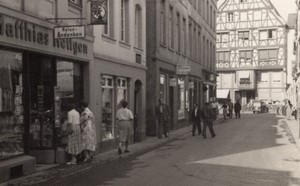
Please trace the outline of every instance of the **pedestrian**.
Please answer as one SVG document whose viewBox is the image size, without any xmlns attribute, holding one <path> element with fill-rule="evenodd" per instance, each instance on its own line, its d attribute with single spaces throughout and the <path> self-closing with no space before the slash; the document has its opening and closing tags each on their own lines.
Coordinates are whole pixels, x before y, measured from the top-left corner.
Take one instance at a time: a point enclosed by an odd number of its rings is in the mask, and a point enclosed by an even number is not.
<svg viewBox="0 0 300 186">
<path fill-rule="evenodd" d="M 226 121 L 227 118 L 227 107 L 228 109 L 226 102 L 224 102 L 223 106 L 222 104 L 223 112 L 223 116 Z"/>
<path fill-rule="evenodd" d="M 196 127 L 198 131 L 198 135 L 202 134 L 201 133 L 201 112 L 200 108 L 199 108 L 197 103 L 195 103 L 191 113 L 192 129 L 192 135 L 195 136 Z"/>
<path fill-rule="evenodd" d="M 67 114 L 67 121 L 71 131 L 69 135 L 68 134 L 67 145 L 66 150 L 69 155 L 71 155 L 71 160 L 68 162 L 66 163 L 69 165 L 73 164 L 77 164 L 77 160 L 76 156 L 80 154 L 82 150 L 82 143 L 80 125 L 80 116 L 79 112 L 75 109 L 75 104 L 70 104 L 69 107 L 70 110 Z"/>
<path fill-rule="evenodd" d="M 228 106 L 229 118 L 232 118 L 233 112 L 233 106 L 234 106 L 230 99 L 229 98 Z"/>
<path fill-rule="evenodd" d="M 122 108 L 120 108 L 117 112 L 116 118 L 117 118 L 119 130 L 119 139 L 118 154 L 121 155 L 122 153 L 122 145 L 125 144 L 125 148 L 124 153 L 129 153 L 128 146 L 129 139 L 131 132 L 132 127 L 133 115 L 131 111 L 127 108 L 128 104 L 128 102 L 124 100 L 123 100 L 122 104 Z"/>
<path fill-rule="evenodd" d="M 90 162 L 92 158 L 91 151 L 95 151 L 97 145 L 96 134 L 95 124 L 94 115 L 88 106 L 88 105 L 86 102 L 82 101 L 80 103 L 80 108 L 84 111 L 82 111 L 80 120 L 82 141 L 82 145 L 84 162 Z"/>
<path fill-rule="evenodd" d="M 168 137 L 168 126 L 170 114 L 170 110 L 168 105 L 164 103 L 164 102 L 162 98 L 159 99 L 159 104 L 157 105 L 155 109 L 156 117 L 156 121 L 158 125 L 158 138 L 160 139 L 162 136 L 162 131 L 163 129 L 163 133 L 166 138 Z"/>
<path fill-rule="evenodd" d="M 213 112 L 211 107 L 209 103 L 206 102 L 204 105 L 204 107 L 202 111 L 201 112 L 201 117 L 203 121 L 203 134 L 202 134 L 204 139 L 206 139 L 206 128 L 208 127 L 212 138 L 214 138 L 216 135 L 213 128 Z"/>
<path fill-rule="evenodd" d="M 237 101 L 234 105 L 234 110 L 236 118 L 240 118 L 241 105 L 238 100 Z"/>
<path fill-rule="evenodd" d="M 286 106 L 286 116 L 289 121 L 292 115 L 292 105 L 290 101 L 291 100 L 288 100 Z"/>
</svg>

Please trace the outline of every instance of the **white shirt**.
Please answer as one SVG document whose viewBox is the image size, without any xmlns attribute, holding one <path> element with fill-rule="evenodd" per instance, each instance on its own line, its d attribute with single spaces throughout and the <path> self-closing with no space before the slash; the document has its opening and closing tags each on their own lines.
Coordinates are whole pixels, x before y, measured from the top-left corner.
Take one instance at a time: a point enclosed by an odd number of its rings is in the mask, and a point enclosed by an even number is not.
<svg viewBox="0 0 300 186">
<path fill-rule="evenodd" d="M 72 109 L 72 110 L 68 112 L 68 123 L 75 124 L 73 125 L 77 124 L 80 124 L 80 114 L 74 109 Z"/>
<path fill-rule="evenodd" d="M 133 115 L 131 111 L 129 109 L 125 108 L 122 108 L 117 111 L 117 115 L 116 116 L 118 120 L 131 120 L 133 119 Z"/>
</svg>

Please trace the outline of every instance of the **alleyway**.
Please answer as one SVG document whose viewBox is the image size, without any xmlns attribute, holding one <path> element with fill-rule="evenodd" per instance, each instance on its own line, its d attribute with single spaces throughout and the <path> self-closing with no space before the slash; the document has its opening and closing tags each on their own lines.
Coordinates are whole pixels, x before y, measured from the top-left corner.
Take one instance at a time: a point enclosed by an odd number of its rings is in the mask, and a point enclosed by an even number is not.
<svg viewBox="0 0 300 186">
<path fill-rule="evenodd" d="M 52 180 L 43 185 L 137 185 L 206 185 L 204 186 L 222 185 L 231 186 L 252 185 L 275 186 L 300 185 L 300 152 L 295 143 L 284 120 L 279 120 L 272 114 L 249 114 L 243 115 L 241 119 L 234 119 L 225 121 L 215 126 L 217 137 L 204 139 L 199 136 L 192 137 L 189 133 L 174 141 L 165 145 L 160 148 L 142 155 L 127 158 L 91 168 L 78 174 L 64 178 Z"/>
</svg>

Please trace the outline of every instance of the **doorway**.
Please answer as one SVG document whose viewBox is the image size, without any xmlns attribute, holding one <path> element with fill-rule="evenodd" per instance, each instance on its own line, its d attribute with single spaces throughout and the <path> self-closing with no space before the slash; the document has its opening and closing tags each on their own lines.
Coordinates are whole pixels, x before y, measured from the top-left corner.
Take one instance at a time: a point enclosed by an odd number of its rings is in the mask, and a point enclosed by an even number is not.
<svg viewBox="0 0 300 186">
<path fill-rule="evenodd" d="M 141 123 L 141 119 L 142 101 L 142 83 L 140 80 L 136 80 L 135 82 L 134 101 L 134 114 L 133 131 L 133 141 L 134 143 L 142 141 L 141 140 L 141 136 L 139 132 L 139 130 L 141 126 L 140 121 Z"/>
</svg>

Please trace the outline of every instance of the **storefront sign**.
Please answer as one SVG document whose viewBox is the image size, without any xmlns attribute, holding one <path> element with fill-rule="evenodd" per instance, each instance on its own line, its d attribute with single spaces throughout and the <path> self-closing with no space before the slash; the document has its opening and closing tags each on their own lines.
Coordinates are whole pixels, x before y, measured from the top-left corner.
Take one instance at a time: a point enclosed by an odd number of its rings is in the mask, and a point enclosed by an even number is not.
<svg viewBox="0 0 300 186">
<path fill-rule="evenodd" d="M 15 44 L 23 45 L 31 47 L 38 48 L 39 50 L 43 50 L 57 52 L 61 53 L 65 55 L 69 54 L 78 55 L 88 55 L 88 46 L 83 42 L 79 40 L 65 39 L 55 40 L 53 36 L 53 30 L 27 21 L 4 15 L 0 15 L 0 41 L 9 42 Z"/>
<path fill-rule="evenodd" d="M 62 27 L 54 27 L 54 39 L 63 39 L 80 38 L 84 38 L 85 36 L 85 27 L 83 26 L 64 26 Z"/>
<path fill-rule="evenodd" d="M 189 74 L 187 73 L 191 71 L 191 66 L 189 65 L 177 65 L 177 69 L 176 73 L 179 74 L 184 75 Z"/>
</svg>

